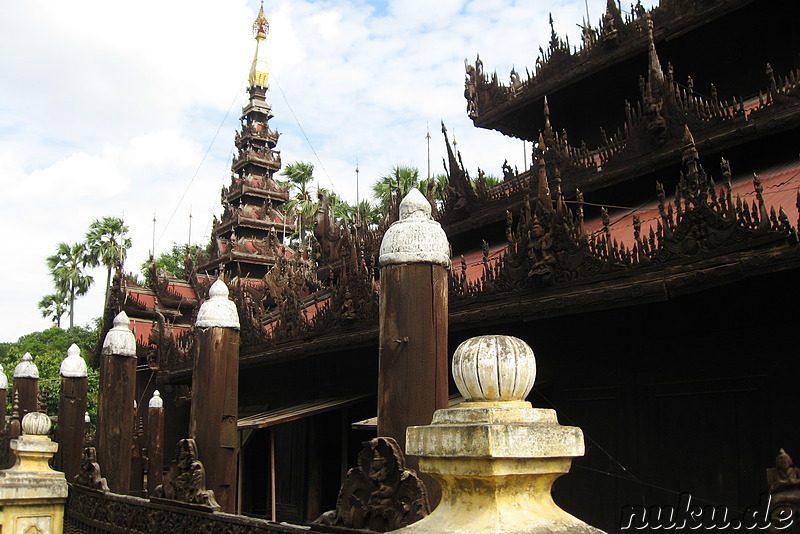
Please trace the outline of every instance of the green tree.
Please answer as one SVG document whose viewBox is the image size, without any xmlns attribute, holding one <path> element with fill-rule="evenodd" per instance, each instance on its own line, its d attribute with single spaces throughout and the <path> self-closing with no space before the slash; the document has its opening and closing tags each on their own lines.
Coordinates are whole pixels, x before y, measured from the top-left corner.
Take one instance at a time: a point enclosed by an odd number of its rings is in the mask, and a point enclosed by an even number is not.
<svg viewBox="0 0 800 534">
<path fill-rule="evenodd" d="M 417 187 L 424 193 L 427 181 L 419 179 L 419 170 L 413 167 L 401 166 L 394 166 L 390 172 L 381 176 L 372 186 L 373 195 L 378 203 L 380 209 L 384 214 L 388 209 L 393 198 L 397 198 L 402 199 L 412 188 Z"/>
<path fill-rule="evenodd" d="M 105 307 L 108 303 L 112 271 L 113 267 L 123 264 L 127 254 L 127 250 L 132 246 L 132 241 L 127 235 L 129 229 L 120 217 L 103 217 L 92 222 L 86 234 L 86 245 L 87 249 L 86 260 L 91 267 L 102 265 L 107 268 L 107 281 L 105 295 Z"/>
<path fill-rule="evenodd" d="M 56 323 L 57 328 L 60 328 L 61 317 L 67 312 L 68 304 L 67 296 L 64 292 L 58 291 L 56 293 L 44 296 L 37 305 L 41 310 L 43 318 L 52 318 Z"/>
<path fill-rule="evenodd" d="M 155 263 L 157 272 L 164 272 L 181 279 L 185 280 L 188 276 L 185 266 L 185 259 L 187 254 L 196 259 L 198 254 L 203 249 L 198 245 L 182 245 L 173 242 L 171 249 L 167 252 L 163 252 L 155 259 Z M 152 258 L 143 262 L 141 266 L 141 275 L 148 284 L 152 282 L 150 268 Z"/>
<path fill-rule="evenodd" d="M 313 179 L 313 175 L 314 165 L 307 162 L 298 161 L 287 165 L 283 170 L 282 174 L 287 177 L 287 182 L 291 187 L 293 195 L 289 202 L 286 203 L 286 214 L 295 213 L 298 221 L 298 236 L 302 246 L 305 242 L 305 237 L 312 225 L 316 209 L 316 202 L 313 201 L 309 189 L 309 185 Z"/>
<path fill-rule="evenodd" d="M 87 326 L 85 327 L 76 327 L 65 330 L 55 327 L 39 332 L 34 332 L 20 337 L 16 342 L 3 344 L 0 354 L 0 359 L 10 384 L 13 383 L 13 371 L 26 352 L 30 353 L 39 371 L 39 390 L 46 403 L 48 415 L 57 415 L 61 380 L 59 371 L 61 363 L 66 356 L 66 351 L 73 342 L 81 348 L 81 355 L 87 362 L 89 392 L 88 409 L 92 421 L 96 421 L 97 398 L 99 383 L 98 371 L 88 366 L 89 355 L 96 345 L 98 337 L 98 328 Z M 13 393 L 9 387 L 7 402 L 9 415 L 13 399 Z"/>
<path fill-rule="evenodd" d="M 55 287 L 69 297 L 70 328 L 74 328 L 74 302 L 76 297 L 86 294 L 94 280 L 85 271 L 86 263 L 86 249 L 84 243 L 77 243 L 72 245 L 62 242 L 58 244 L 56 254 L 48 257 L 46 261 L 54 281 Z"/>
</svg>

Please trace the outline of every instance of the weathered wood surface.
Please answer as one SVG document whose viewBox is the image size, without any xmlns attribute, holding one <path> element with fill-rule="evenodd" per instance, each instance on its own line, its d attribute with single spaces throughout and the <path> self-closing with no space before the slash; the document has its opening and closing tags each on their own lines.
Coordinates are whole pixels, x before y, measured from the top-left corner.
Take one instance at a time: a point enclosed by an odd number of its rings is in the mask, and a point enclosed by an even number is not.
<svg viewBox="0 0 800 534">
<path fill-rule="evenodd" d="M 64 472 L 68 481 L 73 480 L 80 470 L 81 466 L 86 424 L 85 420 L 88 392 L 88 379 L 84 377 L 80 378 L 62 377 L 58 413 L 58 423 L 56 429 L 56 437 L 59 447 L 54 459 L 54 466 L 56 470 Z"/>
<path fill-rule="evenodd" d="M 135 391 L 136 383 L 136 358 L 128 356 L 104 355 L 98 406 L 98 412 L 102 414 L 97 431 L 97 448 L 98 460 L 112 492 L 125 494 L 130 490 L 131 476 L 131 453 L 133 444 Z"/>
<path fill-rule="evenodd" d="M 39 411 L 38 400 L 38 378 L 14 378 L 14 389 L 18 392 L 19 406 L 19 413 L 20 421 L 27 413 Z"/>
<path fill-rule="evenodd" d="M 196 442 L 200 459 L 205 467 L 207 475 L 207 487 L 213 491 L 224 512 L 235 512 L 237 431 L 239 331 L 231 328 L 211 327 L 197 329 L 199 346 L 192 379 L 193 389 L 189 433 Z"/>
<path fill-rule="evenodd" d="M 150 407 L 148 411 L 148 432 L 147 430 L 148 448 L 147 490 L 148 494 L 152 494 L 156 487 L 163 482 L 164 454 L 164 408 Z"/>
<path fill-rule="evenodd" d="M 448 275 L 445 267 L 429 264 L 386 265 L 381 271 L 380 326 L 378 403 L 378 435 L 394 438 L 403 451 L 405 447 L 405 431 L 408 426 L 430 424 L 435 410 L 448 407 L 447 331 L 448 323 Z M 410 468 L 417 469 L 416 462 L 409 460 Z"/>
</svg>

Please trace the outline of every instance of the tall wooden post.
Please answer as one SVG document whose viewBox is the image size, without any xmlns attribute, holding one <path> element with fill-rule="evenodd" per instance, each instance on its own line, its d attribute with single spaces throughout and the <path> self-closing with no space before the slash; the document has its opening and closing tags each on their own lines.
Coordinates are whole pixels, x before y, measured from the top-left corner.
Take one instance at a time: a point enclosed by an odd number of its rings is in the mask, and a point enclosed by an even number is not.
<svg viewBox="0 0 800 534">
<path fill-rule="evenodd" d="M 224 512 L 235 513 L 236 497 L 236 450 L 238 442 L 237 420 L 238 414 L 239 319 L 235 303 L 228 298 L 229 291 L 224 282 L 218 279 L 209 289 L 209 298 L 201 305 L 195 325 L 199 347 L 192 375 L 192 396 L 189 434 L 196 442 L 200 459 L 205 467 L 207 488 L 213 490 L 217 501 Z"/>
<path fill-rule="evenodd" d="M 445 234 L 438 222 L 431 220 L 431 205 L 415 187 L 400 203 L 400 219 L 391 226 L 384 236 L 380 250 L 380 328 L 378 406 L 378 436 L 391 437 L 405 450 L 406 427 L 430 424 L 435 410 L 448 407 L 448 368 L 447 364 L 448 318 L 448 270 L 450 266 L 449 245 Z M 410 457 L 408 464 L 416 470 L 416 460 Z"/>
<path fill-rule="evenodd" d="M 6 418 L 5 420 L 7 405 L 7 399 L 8 381 L 4 370 L 2 365 L 0 363 L 0 417 L 3 417 L 0 420 L 0 432 L 6 428 Z"/>
<path fill-rule="evenodd" d="M 148 427 L 147 431 L 148 441 L 148 464 L 147 487 L 148 495 L 152 495 L 155 488 L 163 482 L 164 452 L 164 406 L 163 401 L 158 390 L 155 390 L 148 406 Z"/>
<path fill-rule="evenodd" d="M 134 335 L 129 328 L 130 322 L 124 311 L 114 317 L 114 326 L 107 334 L 103 345 L 98 409 L 97 448 L 98 461 L 112 493 L 127 494 L 130 487 L 131 451 L 133 444 L 134 413 L 132 408 L 135 400 L 136 360 L 136 344 Z"/>
<path fill-rule="evenodd" d="M 80 349 L 76 344 L 72 344 L 67 351 L 67 356 L 63 361 L 60 368 L 61 382 L 61 389 L 58 412 L 58 425 L 56 429 L 56 435 L 59 446 L 55 459 L 55 468 L 65 473 L 67 480 L 72 480 L 80 472 L 85 434 L 85 417 L 88 391 L 87 368 L 85 361 L 80 355 Z"/>
<path fill-rule="evenodd" d="M 27 413 L 38 412 L 38 387 L 39 373 L 37 368 L 30 353 L 25 353 L 21 361 L 15 368 L 13 376 L 14 378 L 14 390 L 18 392 L 19 398 L 19 416 L 21 420 Z"/>
</svg>

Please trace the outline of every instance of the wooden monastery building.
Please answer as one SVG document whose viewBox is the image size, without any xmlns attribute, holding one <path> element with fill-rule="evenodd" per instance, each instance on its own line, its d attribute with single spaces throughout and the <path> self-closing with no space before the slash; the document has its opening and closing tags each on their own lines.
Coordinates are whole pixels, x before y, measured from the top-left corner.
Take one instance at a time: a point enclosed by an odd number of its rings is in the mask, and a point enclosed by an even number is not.
<svg viewBox="0 0 800 534">
<path fill-rule="evenodd" d="M 792 382 L 800 370 L 795 354 L 800 256 L 797 233 L 800 174 L 800 41 L 794 3 L 757 0 L 664 0 L 649 12 L 637 4 L 629 15 L 611 0 L 598 26 L 586 26 L 580 46 L 574 50 L 555 33 L 526 73 L 512 71 L 508 85 L 486 70 L 481 57 L 466 65 L 466 110 L 476 126 L 528 141 L 532 149 L 530 169 L 503 168 L 503 183 L 489 188 L 482 174 L 468 175 L 469 152 L 457 153 L 444 128 L 449 184 L 446 201 L 429 198 L 453 248 L 449 282 L 449 355 L 465 338 L 487 333 L 515 335 L 534 347 L 539 368 L 537 382 L 529 398 L 534 406 L 555 408 L 561 422 L 584 429 L 587 453 L 555 487 L 555 500 L 574 515 L 609 532 L 618 531 L 619 511 L 626 505 L 676 505 L 679 494 L 738 510 L 757 503 L 766 486 L 764 471 L 780 448 L 800 452 L 800 428 L 790 420 L 800 392 Z M 191 325 L 212 281 L 222 277 L 237 304 L 240 321 L 237 512 L 292 521 L 308 521 L 335 507 L 337 492 L 363 441 L 374 437 L 378 389 L 378 250 L 384 229 L 337 223 L 322 199 L 311 245 L 296 251 L 283 244 L 296 227 L 284 214 L 289 192 L 274 178 L 281 166 L 277 132 L 269 127 L 268 76 L 262 53 L 267 24 L 262 11 L 256 23 L 258 49 L 249 78 L 249 100 L 243 109 L 231 182 L 222 192 L 223 214 L 214 225 L 213 244 L 198 261 L 187 260 L 188 281 L 153 272 L 147 288 L 117 276 L 116 309 L 127 311 L 137 337 L 139 398 L 149 398 L 159 388 L 165 403 L 167 445 L 188 435 L 189 398 L 199 393 L 191 385 L 195 340 Z M 408 395 L 416 395 L 414 370 L 407 370 Z"/>
</svg>

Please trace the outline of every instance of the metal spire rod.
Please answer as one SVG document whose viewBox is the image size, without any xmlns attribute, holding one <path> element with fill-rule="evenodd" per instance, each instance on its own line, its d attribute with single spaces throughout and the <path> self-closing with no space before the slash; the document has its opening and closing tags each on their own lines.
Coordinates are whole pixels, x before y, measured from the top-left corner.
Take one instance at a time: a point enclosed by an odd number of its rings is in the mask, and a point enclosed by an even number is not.
<svg viewBox="0 0 800 534">
<path fill-rule="evenodd" d="M 360 225 L 360 207 L 359 184 L 359 173 L 358 158 L 356 161 L 356 166 L 355 170 L 356 176 L 356 194 L 357 198 L 356 205 L 356 223 Z"/>
<path fill-rule="evenodd" d="M 153 219 L 153 225 L 152 246 L 152 255 L 154 259 L 155 257 L 155 243 L 156 223 L 156 213 L 154 210 Z"/>
<path fill-rule="evenodd" d="M 190 204 L 189 221 L 189 232 L 187 246 L 187 251 L 188 253 L 188 249 L 191 245 L 192 224 L 192 208 Z"/>
<path fill-rule="evenodd" d="M 430 140 L 431 138 L 429 128 L 429 123 L 426 123 L 426 129 L 427 151 L 427 177 L 429 181 L 431 177 L 430 152 Z"/>
</svg>

